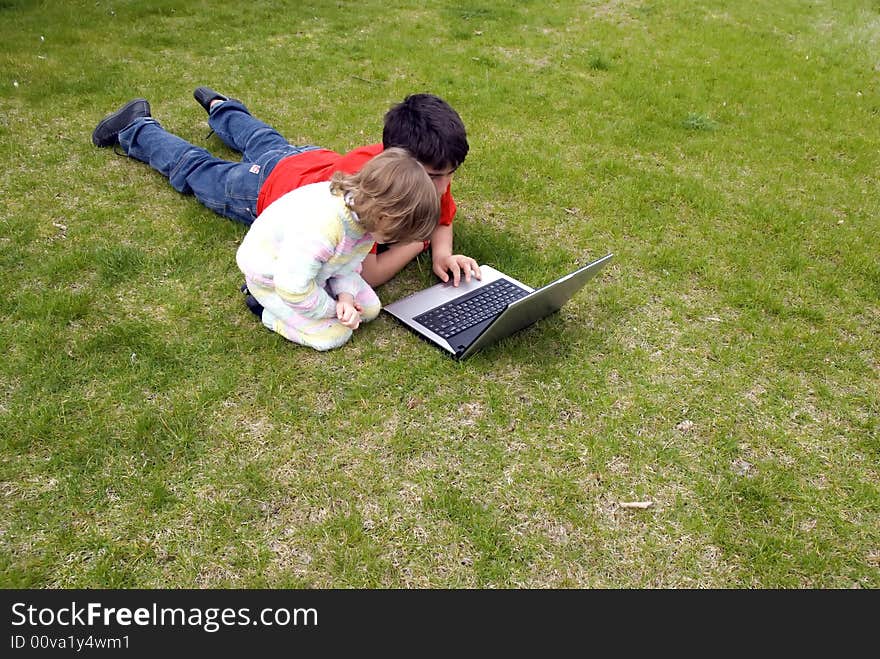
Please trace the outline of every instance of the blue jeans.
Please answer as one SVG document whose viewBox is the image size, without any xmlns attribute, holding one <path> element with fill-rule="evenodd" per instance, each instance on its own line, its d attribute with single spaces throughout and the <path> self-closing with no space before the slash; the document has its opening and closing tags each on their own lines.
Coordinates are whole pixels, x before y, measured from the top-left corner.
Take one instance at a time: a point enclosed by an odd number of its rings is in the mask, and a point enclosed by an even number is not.
<svg viewBox="0 0 880 659">
<path fill-rule="evenodd" d="M 152 117 L 139 118 L 119 133 L 119 143 L 128 156 L 143 161 L 168 178 L 171 185 L 182 194 L 193 194 L 202 204 L 219 214 L 249 226 L 256 218 L 257 198 L 264 181 L 282 158 L 320 148 L 312 145 L 292 146 L 280 133 L 252 116 L 244 105 L 234 100 L 228 100 L 215 106 L 208 119 L 209 125 L 225 144 L 242 154 L 241 162 L 228 161 L 212 156 L 206 149 L 198 147 L 167 131 Z"/>
</svg>

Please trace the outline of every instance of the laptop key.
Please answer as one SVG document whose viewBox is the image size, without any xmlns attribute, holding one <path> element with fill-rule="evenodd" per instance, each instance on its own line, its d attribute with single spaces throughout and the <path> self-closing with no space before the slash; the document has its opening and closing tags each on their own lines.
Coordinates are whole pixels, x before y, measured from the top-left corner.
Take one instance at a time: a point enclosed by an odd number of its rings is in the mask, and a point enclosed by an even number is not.
<svg viewBox="0 0 880 659">
<path fill-rule="evenodd" d="M 431 331 L 445 339 L 455 335 L 483 321 L 498 315 L 512 302 L 528 294 L 526 291 L 503 279 L 499 279 L 481 288 L 473 295 L 464 300 L 454 300 L 415 317 L 415 320 Z"/>
</svg>

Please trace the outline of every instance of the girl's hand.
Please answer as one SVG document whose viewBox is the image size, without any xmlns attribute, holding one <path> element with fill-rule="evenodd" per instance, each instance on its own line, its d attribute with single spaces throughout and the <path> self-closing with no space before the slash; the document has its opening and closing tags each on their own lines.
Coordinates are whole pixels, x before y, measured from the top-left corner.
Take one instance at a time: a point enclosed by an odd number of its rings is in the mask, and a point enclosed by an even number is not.
<svg viewBox="0 0 880 659">
<path fill-rule="evenodd" d="M 343 293 L 338 296 L 336 307 L 336 312 L 338 320 L 345 326 L 352 330 L 356 330 L 360 326 L 362 306 L 356 303 L 351 295 Z"/>
</svg>

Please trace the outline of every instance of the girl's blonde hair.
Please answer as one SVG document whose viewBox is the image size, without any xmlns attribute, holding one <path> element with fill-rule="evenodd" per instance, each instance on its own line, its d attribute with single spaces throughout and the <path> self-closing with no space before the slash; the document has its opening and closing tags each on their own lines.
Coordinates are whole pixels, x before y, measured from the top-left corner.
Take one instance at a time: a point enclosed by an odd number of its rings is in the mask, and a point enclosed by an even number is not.
<svg viewBox="0 0 880 659">
<path fill-rule="evenodd" d="M 427 240 L 437 225 L 440 213 L 440 201 L 434 185 L 421 164 L 403 148 L 389 148 L 367 162 L 359 172 L 351 175 L 340 172 L 335 172 L 330 181 L 331 192 L 347 197 L 350 207 L 357 215 L 361 225 L 368 231 L 381 233 L 383 238 L 390 242 L 409 240 Z"/>
</svg>

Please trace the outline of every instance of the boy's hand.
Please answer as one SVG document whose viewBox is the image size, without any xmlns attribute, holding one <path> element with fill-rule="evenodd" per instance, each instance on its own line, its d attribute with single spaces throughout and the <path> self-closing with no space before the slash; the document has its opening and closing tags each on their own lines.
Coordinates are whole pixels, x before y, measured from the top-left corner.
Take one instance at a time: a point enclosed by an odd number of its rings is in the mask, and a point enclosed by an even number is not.
<svg viewBox="0 0 880 659">
<path fill-rule="evenodd" d="M 354 301 L 354 299 L 350 294 L 342 293 L 337 297 L 336 312 L 338 320 L 345 326 L 352 330 L 357 330 L 361 321 L 361 315 L 362 307 Z"/>
<path fill-rule="evenodd" d="M 449 281 L 450 276 L 447 271 L 451 273 L 453 285 L 457 287 L 463 275 L 465 282 L 470 282 L 472 276 L 479 280 L 482 276 L 477 262 L 472 258 L 458 254 L 453 254 L 446 256 L 435 256 L 433 263 L 433 271 L 444 283 Z"/>
</svg>

